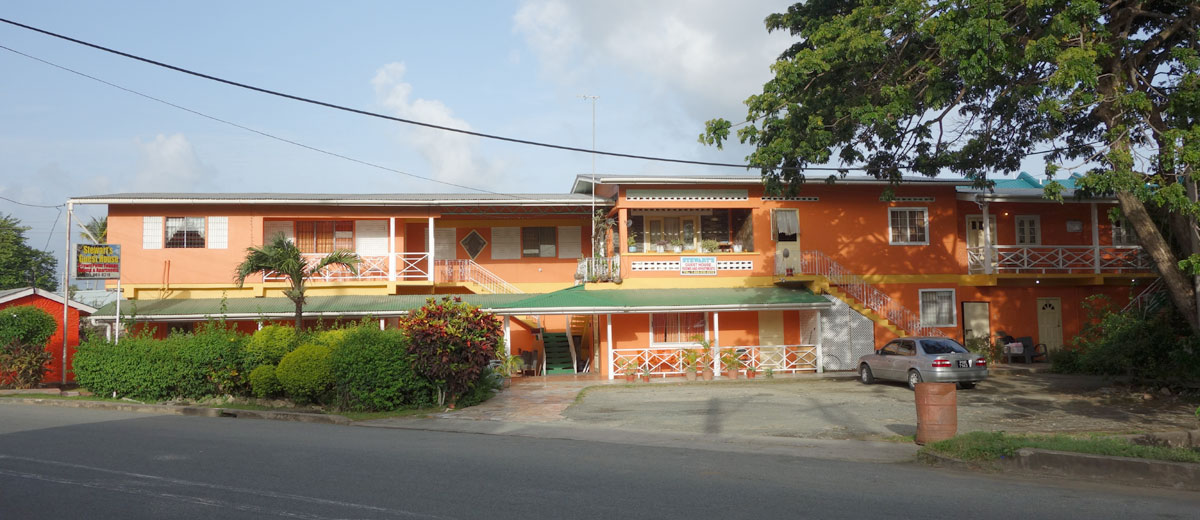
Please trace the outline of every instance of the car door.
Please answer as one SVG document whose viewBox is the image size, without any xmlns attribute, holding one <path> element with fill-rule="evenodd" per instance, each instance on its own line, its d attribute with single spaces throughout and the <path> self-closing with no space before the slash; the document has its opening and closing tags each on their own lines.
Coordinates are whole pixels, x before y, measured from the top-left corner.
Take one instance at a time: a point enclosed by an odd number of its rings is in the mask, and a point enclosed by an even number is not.
<svg viewBox="0 0 1200 520">
<path fill-rule="evenodd" d="M 916 342 L 912 340 L 901 340 L 899 346 L 899 355 L 894 358 L 895 360 L 892 366 L 894 372 L 894 377 L 899 380 L 906 380 L 908 371 L 912 368 L 915 368 L 918 359 Z"/>
<path fill-rule="evenodd" d="M 885 379 L 895 379 L 895 371 L 894 364 L 899 357 L 899 351 L 900 345 L 899 341 L 892 341 L 887 344 L 880 350 L 875 362 L 870 364 L 876 378 Z"/>
</svg>

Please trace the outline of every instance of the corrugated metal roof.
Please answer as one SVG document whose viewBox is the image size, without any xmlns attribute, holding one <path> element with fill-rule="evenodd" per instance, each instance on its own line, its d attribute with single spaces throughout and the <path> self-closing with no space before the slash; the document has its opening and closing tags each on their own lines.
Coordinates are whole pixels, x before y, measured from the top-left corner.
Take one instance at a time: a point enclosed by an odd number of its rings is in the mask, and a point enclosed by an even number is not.
<svg viewBox="0 0 1200 520">
<path fill-rule="evenodd" d="M 268 297 L 264 298 L 193 299 L 121 300 L 121 319 L 136 318 L 140 320 L 149 318 L 153 321 L 168 321 L 172 319 L 202 319 L 207 316 L 217 317 L 222 314 L 222 304 L 225 309 L 224 315 L 232 318 L 285 317 L 294 315 L 294 303 L 285 297 Z M 304 312 L 306 316 L 392 316 L 404 314 L 425 304 L 428 298 L 460 297 L 463 301 L 486 309 L 497 308 L 509 302 L 531 297 L 531 294 L 462 294 L 458 295 L 359 295 L 313 296 L 307 297 Z M 105 305 L 92 316 L 100 319 L 115 317 L 115 302 Z"/>
<path fill-rule="evenodd" d="M 754 174 L 720 175 L 625 175 L 599 174 L 594 176 L 596 184 L 695 184 L 699 183 L 722 184 L 762 184 L 762 175 Z M 901 179 L 903 183 L 946 185 L 956 186 L 969 185 L 973 182 L 962 178 L 945 178 L 918 176 L 906 176 Z M 890 184 L 889 180 L 881 180 L 871 176 L 861 175 L 850 175 L 843 178 L 839 176 L 835 184 L 872 184 L 877 185 Z M 572 186 L 572 193 L 586 194 L 591 192 L 590 186 L 593 176 L 589 174 L 578 174 Z M 830 172 L 821 171 L 808 175 L 808 183 L 823 183 Z"/>
<path fill-rule="evenodd" d="M 744 288 L 662 289 L 630 289 L 586 290 L 583 285 L 504 304 L 501 310 L 507 313 L 546 311 L 563 314 L 650 312 L 655 311 L 668 312 L 672 311 L 789 308 L 823 308 L 831 305 L 827 300 L 803 288 L 790 288 L 777 286 Z"/>
<path fill-rule="evenodd" d="M 608 200 L 584 194 L 517 193 L 513 194 L 459 193 L 349 193 L 343 194 L 311 193 L 268 193 L 262 192 L 240 193 L 182 193 L 149 192 L 145 193 L 121 193 L 85 196 L 72 198 L 71 202 L 85 204 L 143 204 L 184 202 L 214 204 L 227 203 L 250 204 L 331 204 L 354 205 L 459 205 L 463 204 L 480 205 L 572 205 L 609 204 Z"/>
</svg>

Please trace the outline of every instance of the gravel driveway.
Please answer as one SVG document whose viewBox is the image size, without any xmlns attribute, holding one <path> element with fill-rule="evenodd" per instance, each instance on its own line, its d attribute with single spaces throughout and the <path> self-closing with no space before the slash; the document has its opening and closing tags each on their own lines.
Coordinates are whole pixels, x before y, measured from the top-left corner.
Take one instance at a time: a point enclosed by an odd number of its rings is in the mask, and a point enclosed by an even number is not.
<svg viewBox="0 0 1200 520">
<path fill-rule="evenodd" d="M 842 439 L 876 439 L 915 434 L 916 418 L 913 393 L 900 383 L 862 384 L 853 379 L 801 378 L 719 383 L 651 384 L 594 387 L 562 414 L 570 422 L 636 430 L 680 431 L 700 433 Z M 1103 378 L 1044 374 L 996 374 L 973 390 L 958 390 L 958 432 L 978 431 L 1041 432 L 1101 432 L 1126 433 L 1197 428 L 1196 403 L 1158 394 L 1149 400 L 1120 387 L 1110 386 Z"/>
</svg>

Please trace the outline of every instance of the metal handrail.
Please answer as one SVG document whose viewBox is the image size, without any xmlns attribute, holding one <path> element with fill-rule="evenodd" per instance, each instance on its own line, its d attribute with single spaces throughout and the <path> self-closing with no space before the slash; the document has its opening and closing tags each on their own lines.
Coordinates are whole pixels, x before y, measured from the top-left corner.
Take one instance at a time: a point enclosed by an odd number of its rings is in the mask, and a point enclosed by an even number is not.
<svg viewBox="0 0 1200 520">
<path fill-rule="evenodd" d="M 1156 299 L 1160 299 L 1165 286 L 1162 278 L 1157 278 L 1152 283 L 1147 286 L 1122 309 L 1122 312 L 1128 312 L 1134 309 L 1148 309 Z"/>
<path fill-rule="evenodd" d="M 578 263 L 575 277 L 578 283 L 597 282 L 606 282 L 613 281 L 620 278 L 621 262 L 619 254 L 612 257 L 593 257 L 581 258 Z"/>
<path fill-rule="evenodd" d="M 446 282 L 473 283 L 481 287 L 485 292 L 493 294 L 523 294 L 524 292 L 470 259 L 449 259 L 445 260 L 434 260 L 436 281 L 442 283 Z"/>
<path fill-rule="evenodd" d="M 922 324 L 919 316 L 873 286 L 860 276 L 853 273 L 830 257 L 819 251 L 800 251 L 800 273 L 820 276 L 871 310 L 910 334 L 920 336 L 947 337 L 940 329 Z"/>
<path fill-rule="evenodd" d="M 1151 266 L 1149 258 L 1141 246 L 1047 245 L 993 245 L 991 263 L 994 271 L 1102 271 L 1149 270 Z M 969 271 L 975 273 L 984 271 L 985 246 L 967 247 Z"/>
</svg>

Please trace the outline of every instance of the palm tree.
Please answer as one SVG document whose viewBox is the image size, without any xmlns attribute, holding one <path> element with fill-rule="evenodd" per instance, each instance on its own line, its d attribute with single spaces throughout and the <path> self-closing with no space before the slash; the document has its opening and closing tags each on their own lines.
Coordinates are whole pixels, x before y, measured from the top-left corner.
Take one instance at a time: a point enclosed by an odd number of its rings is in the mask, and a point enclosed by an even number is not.
<svg viewBox="0 0 1200 520">
<path fill-rule="evenodd" d="M 77 224 L 81 229 L 82 235 L 96 244 L 103 244 L 107 243 L 107 216 L 101 218 L 91 217 L 87 224 Z"/>
<path fill-rule="evenodd" d="M 286 276 L 291 284 L 291 288 L 285 291 L 285 295 L 295 304 L 295 328 L 299 331 L 302 327 L 302 316 L 305 299 L 305 280 L 331 265 L 342 265 L 357 275 L 358 256 L 353 252 L 342 250 L 335 251 L 324 257 L 314 265 L 310 266 L 306 263 L 298 247 L 282 233 L 274 236 L 270 242 L 261 247 L 249 247 L 244 261 L 235 268 L 235 279 L 239 288 L 243 286 L 246 277 L 258 273 L 266 274 L 273 272 Z"/>
</svg>

